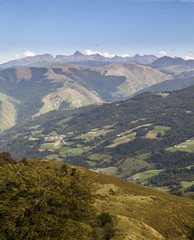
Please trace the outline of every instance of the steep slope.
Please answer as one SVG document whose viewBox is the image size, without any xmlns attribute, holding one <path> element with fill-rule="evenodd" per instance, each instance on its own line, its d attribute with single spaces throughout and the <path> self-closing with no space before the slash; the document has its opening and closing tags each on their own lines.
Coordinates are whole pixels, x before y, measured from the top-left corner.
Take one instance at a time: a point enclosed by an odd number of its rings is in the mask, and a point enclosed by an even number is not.
<svg viewBox="0 0 194 240">
<path fill-rule="evenodd" d="M 194 205 L 194 201 L 156 191 L 116 178 L 92 172 L 83 168 L 45 159 L 31 159 L 25 160 L 25 164 L 19 163 L 13 166 L 7 165 L 0 168 L 1 174 L 1 191 L 2 195 L 6 201 L 0 201 L 1 206 L 0 211 L 6 208 L 7 212 L 0 216 L 2 230 L 9 228 L 5 223 L 3 217 L 7 215 L 6 221 L 11 220 L 13 225 L 15 224 L 14 220 L 21 222 L 13 228 L 9 232 L 1 231 L 0 236 L 4 237 L 12 232 L 16 236 L 25 234 L 27 228 L 29 228 L 28 235 L 32 230 L 32 234 L 37 233 L 37 238 L 44 232 L 44 237 L 51 236 L 50 232 L 56 235 L 61 233 L 66 234 L 72 239 L 99 240 L 105 239 L 116 240 L 125 240 L 129 239 L 137 240 L 142 239 L 147 240 L 154 239 L 152 240 L 164 239 L 175 240 L 192 239 L 194 215 L 193 209 Z M 63 216 L 59 214 L 64 212 L 64 204 L 66 209 L 71 209 L 71 206 L 77 206 L 72 209 L 74 216 L 67 212 Z M 93 194 L 93 202 L 92 207 L 89 198 L 84 200 L 84 196 L 91 197 L 91 190 Z M 20 209 L 21 203 L 27 199 L 29 200 Z M 12 205 L 4 203 L 11 203 L 19 207 L 13 209 Z M 40 218 L 34 218 L 38 215 L 44 217 L 44 222 Z M 33 229 L 29 222 L 29 220 L 34 222 Z M 65 198 L 60 198 L 62 190 Z M 68 227 L 65 233 L 60 227 L 64 228 Z M 26 185 L 31 187 L 22 191 Z M 14 185 L 14 181 L 23 183 Z M 49 223 L 49 231 L 46 231 L 48 226 L 46 223 Z M 68 224 L 70 219 L 75 220 Z M 64 219 L 69 215 L 69 220 Z M 35 201 L 37 198 L 37 192 L 39 201 Z M 12 218 L 6 213 L 12 214 Z M 61 222 L 67 225 L 61 226 Z M 14 195 L 14 199 L 9 197 Z M 39 227 L 44 225 L 44 229 Z M 10 183 L 5 185 L 6 181 Z M 54 222 L 50 216 L 53 216 Z M 10 174 L 9 168 L 12 170 Z M 20 191 L 16 191 L 19 187 Z M 23 197 L 19 198 L 23 193 Z M 44 212 L 44 216 L 40 215 Z M 25 224 L 25 228 L 21 227 Z M 52 193 L 55 193 L 54 198 Z"/>
<path fill-rule="evenodd" d="M 6 95 L 7 94 L 0 93 L 0 128 L 0 132 L 5 130 L 9 128 L 14 126 L 16 123 L 17 116 L 17 112 L 15 108 L 15 105 L 20 103 L 20 101 Z"/>
<path fill-rule="evenodd" d="M 116 63 L 118 64 L 114 64 L 107 66 L 104 67 L 105 71 L 107 71 L 106 75 L 126 76 L 126 81 L 117 88 L 118 90 L 114 93 L 114 97 L 117 93 L 117 95 L 125 96 L 126 98 L 133 94 L 133 93 L 138 91 L 138 89 L 143 89 L 149 85 L 150 86 L 160 82 L 171 78 L 169 75 L 167 75 L 159 74 L 159 71 L 153 69 L 148 67 L 141 66 L 137 64 L 133 63 Z"/>
<path fill-rule="evenodd" d="M 14 117 L 11 123 L 7 122 L 6 126 L 0 126 L 2 130 L 13 126 L 15 122 L 19 122 L 32 116 L 36 116 L 53 110 L 57 110 L 63 108 L 67 109 L 80 107 L 92 104 L 100 104 L 106 101 L 114 101 L 124 99 L 139 90 L 151 85 L 165 80 L 169 78 L 169 76 L 155 70 L 132 63 L 118 63 L 100 68 L 75 66 L 67 64 L 54 67 L 44 68 L 25 68 L 7 69 L 0 71 L 0 84 L 1 92 L 11 98 L 16 99 L 14 105 Z"/>
</svg>

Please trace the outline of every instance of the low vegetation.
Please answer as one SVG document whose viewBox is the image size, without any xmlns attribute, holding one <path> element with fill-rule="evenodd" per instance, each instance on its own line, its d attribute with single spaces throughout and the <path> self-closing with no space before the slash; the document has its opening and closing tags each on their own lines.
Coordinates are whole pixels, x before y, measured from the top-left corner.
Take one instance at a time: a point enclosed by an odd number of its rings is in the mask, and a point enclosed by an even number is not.
<svg viewBox="0 0 194 240">
<path fill-rule="evenodd" d="M 171 240 L 188 239 L 192 239 L 193 213 L 194 202 L 191 200 L 174 196 L 156 191 L 113 177 L 92 172 L 80 167 L 66 164 L 60 162 L 43 159 L 29 159 L 23 158 L 19 163 L 15 164 L 6 163 L 0 167 L 0 239 L 63 239 L 74 240 L 79 239 L 92 240 L 105 240 L 142 239 L 148 240 L 153 239 L 167 239 Z"/>
</svg>

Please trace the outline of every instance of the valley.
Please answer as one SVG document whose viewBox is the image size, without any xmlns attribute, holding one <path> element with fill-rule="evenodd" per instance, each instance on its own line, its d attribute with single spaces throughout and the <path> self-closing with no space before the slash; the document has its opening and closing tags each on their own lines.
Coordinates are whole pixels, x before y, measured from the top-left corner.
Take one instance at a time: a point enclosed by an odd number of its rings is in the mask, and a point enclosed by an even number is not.
<svg viewBox="0 0 194 240">
<path fill-rule="evenodd" d="M 112 103 L 107 103 L 100 106 L 91 106 L 85 109 L 80 110 L 80 114 L 77 109 L 69 110 L 54 111 L 30 120 L 14 127 L 3 134 L 0 139 L 2 143 L 1 151 L 7 151 L 11 153 L 15 159 L 19 160 L 25 156 L 33 158 L 41 158 L 52 159 L 86 167 L 94 171 L 111 175 L 130 181 L 164 191 L 176 192 L 181 190 L 182 194 L 186 193 L 188 187 L 193 180 L 194 174 L 193 168 L 194 164 L 193 131 L 193 101 L 194 97 L 193 92 L 193 86 L 181 90 L 169 93 L 143 93 L 135 97 L 128 100 Z"/>
</svg>

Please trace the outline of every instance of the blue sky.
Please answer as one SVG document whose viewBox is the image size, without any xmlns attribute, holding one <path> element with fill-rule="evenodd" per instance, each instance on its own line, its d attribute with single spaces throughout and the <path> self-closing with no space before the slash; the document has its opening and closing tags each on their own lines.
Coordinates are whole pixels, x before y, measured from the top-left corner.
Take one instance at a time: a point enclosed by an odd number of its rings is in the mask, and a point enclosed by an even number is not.
<svg viewBox="0 0 194 240">
<path fill-rule="evenodd" d="M 73 54 L 77 50 L 87 54 L 95 52 L 105 53 L 108 57 L 114 54 L 122 55 L 127 54 L 131 56 L 137 53 L 142 54 L 153 54 L 159 56 L 165 55 L 174 56 L 179 56 L 187 58 L 194 58 L 194 0 L 92 0 L 0 0 L 0 27 L 1 31 L 0 42 L 0 63 L 30 55 L 37 54 L 51 53 L 54 56 L 58 54 L 69 55 Z"/>
</svg>

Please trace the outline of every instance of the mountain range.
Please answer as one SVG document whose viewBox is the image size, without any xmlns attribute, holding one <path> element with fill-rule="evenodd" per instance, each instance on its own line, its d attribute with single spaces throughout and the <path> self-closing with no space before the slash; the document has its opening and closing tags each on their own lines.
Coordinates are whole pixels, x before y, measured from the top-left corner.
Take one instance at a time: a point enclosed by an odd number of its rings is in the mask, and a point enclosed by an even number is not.
<svg viewBox="0 0 194 240">
<path fill-rule="evenodd" d="M 53 66 L 61 64 L 68 63 L 76 65 L 93 66 L 100 66 L 107 65 L 112 63 L 121 62 L 134 62 L 140 64 L 149 64 L 156 60 L 157 58 L 156 56 L 152 55 L 147 55 L 141 56 L 137 54 L 133 57 L 125 57 L 115 56 L 111 58 L 112 57 L 105 57 L 99 54 L 86 55 L 78 51 L 77 51 L 72 55 L 67 56 L 63 55 L 58 55 L 54 58 L 51 54 L 37 55 L 33 56 L 19 59 L 5 63 L 4 63 L 0 65 L 0 69 L 24 67 L 44 67 Z"/>
<path fill-rule="evenodd" d="M 98 53 L 89 55 L 84 54 L 78 51 L 77 51 L 72 55 L 57 55 L 54 57 L 50 54 L 37 55 L 23 58 L 7 62 L 0 65 L 0 69 L 12 68 L 31 67 L 46 67 L 53 66 L 66 63 L 77 65 L 88 66 L 101 66 L 108 65 L 113 63 L 122 62 L 133 62 L 139 64 L 148 66 L 154 68 L 170 67 L 171 66 L 180 65 L 194 67 L 194 60 L 185 60 L 179 57 L 173 57 L 165 56 L 159 58 L 153 55 L 144 55 L 142 56 L 138 54 L 132 57 L 121 57 L 123 56 L 106 57 Z"/>
</svg>

